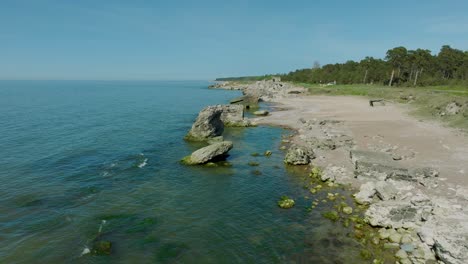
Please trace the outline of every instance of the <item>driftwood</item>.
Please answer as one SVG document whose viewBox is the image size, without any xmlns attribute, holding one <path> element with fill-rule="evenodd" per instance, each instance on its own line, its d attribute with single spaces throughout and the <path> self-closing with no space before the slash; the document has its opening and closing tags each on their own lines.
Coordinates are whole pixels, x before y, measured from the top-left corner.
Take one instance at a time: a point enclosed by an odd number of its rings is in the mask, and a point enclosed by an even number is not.
<svg viewBox="0 0 468 264">
<path fill-rule="evenodd" d="M 380 105 L 385 105 L 384 100 L 385 99 L 373 99 L 369 100 L 369 103 L 372 108 L 374 105 L 374 103 L 378 102 L 382 104 Z"/>
</svg>

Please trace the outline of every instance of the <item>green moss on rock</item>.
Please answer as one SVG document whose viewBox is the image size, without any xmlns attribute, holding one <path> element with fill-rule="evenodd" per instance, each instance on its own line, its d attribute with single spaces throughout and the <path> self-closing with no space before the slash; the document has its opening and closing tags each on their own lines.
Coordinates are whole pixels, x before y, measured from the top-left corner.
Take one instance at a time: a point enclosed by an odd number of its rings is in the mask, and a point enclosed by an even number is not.
<svg viewBox="0 0 468 264">
<path fill-rule="evenodd" d="M 99 240 L 101 241 L 96 241 L 93 246 L 92 253 L 96 255 L 109 255 L 111 254 L 111 250 L 112 244 L 110 241 Z"/>
<path fill-rule="evenodd" d="M 321 215 L 324 217 L 330 220 L 335 221 L 339 220 L 339 215 L 337 211 L 327 211 L 329 212 L 325 212 Z"/>
<path fill-rule="evenodd" d="M 291 208 L 295 205 L 295 201 L 287 196 L 282 196 L 280 200 L 278 201 L 278 205 L 280 208 L 287 209 Z"/>
</svg>

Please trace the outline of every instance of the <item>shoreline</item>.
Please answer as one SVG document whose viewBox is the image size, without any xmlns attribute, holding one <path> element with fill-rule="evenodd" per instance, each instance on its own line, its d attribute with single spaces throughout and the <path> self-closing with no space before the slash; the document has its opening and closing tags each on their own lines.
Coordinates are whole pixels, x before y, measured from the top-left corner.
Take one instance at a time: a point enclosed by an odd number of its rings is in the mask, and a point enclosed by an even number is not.
<svg viewBox="0 0 468 264">
<path fill-rule="evenodd" d="M 297 132 L 290 142 L 315 152 L 316 157 L 309 166 L 322 168 L 325 181 L 331 181 L 341 184 L 349 184 L 360 191 L 356 195 L 357 203 L 368 204 L 369 208 L 365 214 L 367 223 L 374 228 L 379 228 L 380 239 L 398 242 L 400 249 L 396 255 L 400 263 L 461 263 L 468 258 L 468 224 L 468 213 L 466 209 L 468 202 L 467 180 L 465 174 L 468 170 L 463 162 L 468 159 L 468 142 L 466 137 L 436 123 L 418 120 L 408 115 L 408 109 L 396 104 L 392 104 L 370 108 L 366 99 L 346 96 L 307 96 L 305 90 L 288 84 L 269 81 L 263 81 L 253 84 L 230 87 L 228 83 L 216 88 L 232 90 L 242 90 L 244 95 L 255 96 L 270 104 L 273 111 L 270 115 L 251 119 L 258 124 L 285 127 Z M 286 89 L 279 92 L 278 87 Z M 368 114 L 369 110 L 377 113 Z M 402 171 L 399 176 L 395 171 Z M 301 91 L 292 93 L 287 91 Z"/>
</svg>

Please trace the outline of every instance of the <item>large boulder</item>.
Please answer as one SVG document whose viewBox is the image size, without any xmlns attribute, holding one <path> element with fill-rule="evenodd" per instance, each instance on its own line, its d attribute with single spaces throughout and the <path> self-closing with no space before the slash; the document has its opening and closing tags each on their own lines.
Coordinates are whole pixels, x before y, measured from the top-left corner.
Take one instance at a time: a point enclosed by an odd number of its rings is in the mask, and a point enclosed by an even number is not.
<svg viewBox="0 0 468 264">
<path fill-rule="evenodd" d="M 203 148 L 199 149 L 183 159 L 182 162 L 186 164 L 191 165 L 203 164 L 213 160 L 214 159 L 227 154 L 233 147 L 233 143 L 229 141 L 222 141 L 224 142 L 215 143 Z"/>
<path fill-rule="evenodd" d="M 219 105 L 217 106 L 222 112 L 222 113 L 220 117 L 225 126 L 230 127 L 242 127 L 251 126 L 252 124 L 249 120 L 244 118 L 244 107 L 241 105 Z"/>
<path fill-rule="evenodd" d="M 191 129 L 184 139 L 194 141 L 204 141 L 216 137 L 221 136 L 224 130 L 224 124 L 221 118 L 223 111 L 219 106 L 208 106 L 201 111 L 198 116 Z"/>
<path fill-rule="evenodd" d="M 289 148 L 289 149 L 285 157 L 284 162 L 285 163 L 291 165 L 306 165 L 310 163 L 313 158 L 315 158 L 315 155 L 313 151 L 301 146 L 294 145 Z"/>
</svg>

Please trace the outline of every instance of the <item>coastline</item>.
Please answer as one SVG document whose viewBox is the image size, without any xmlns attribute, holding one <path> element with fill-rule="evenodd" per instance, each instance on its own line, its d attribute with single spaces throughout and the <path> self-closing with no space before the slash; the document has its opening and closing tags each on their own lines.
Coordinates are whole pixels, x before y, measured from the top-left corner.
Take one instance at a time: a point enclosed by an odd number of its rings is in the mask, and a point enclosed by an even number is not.
<svg viewBox="0 0 468 264">
<path fill-rule="evenodd" d="M 226 83 L 214 88 L 243 91 L 244 95 L 257 97 L 262 101 L 271 103 L 272 113 L 265 117 L 252 118 L 254 122 L 263 125 L 271 125 L 290 128 L 297 132 L 295 136 L 285 142 L 301 146 L 315 153 L 316 158 L 311 161 L 310 168 L 317 167 L 323 169 L 322 180 L 335 182 L 339 184 L 349 184 L 360 191 L 356 195 L 357 204 L 366 204 L 370 207 L 365 213 L 365 221 L 374 228 L 379 228 L 380 239 L 392 243 L 400 249 L 396 254 L 400 263 L 462 263 L 468 256 L 468 225 L 463 223 L 468 221 L 468 213 L 465 208 L 468 203 L 467 181 L 465 176 L 468 145 L 466 137 L 436 123 L 417 120 L 407 114 L 408 110 L 400 105 L 392 104 L 370 108 L 366 99 L 346 96 L 307 96 L 305 89 L 288 84 L 275 81 L 262 81 L 252 84 L 244 84 L 231 87 Z"/>
</svg>

